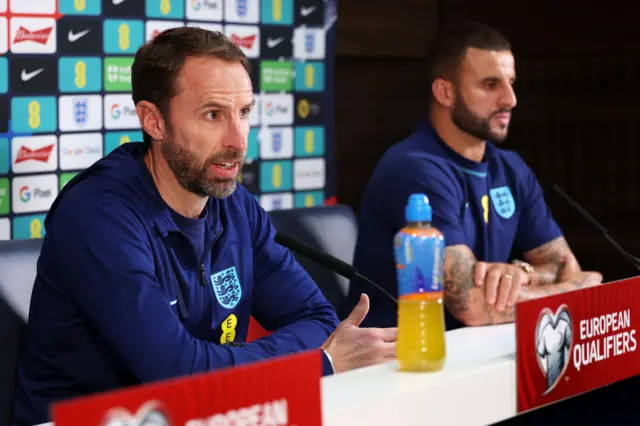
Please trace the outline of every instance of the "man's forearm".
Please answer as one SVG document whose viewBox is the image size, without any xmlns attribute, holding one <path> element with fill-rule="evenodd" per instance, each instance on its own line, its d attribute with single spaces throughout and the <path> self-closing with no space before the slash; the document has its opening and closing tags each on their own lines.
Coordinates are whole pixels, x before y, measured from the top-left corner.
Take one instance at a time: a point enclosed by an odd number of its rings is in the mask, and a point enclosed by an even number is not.
<svg viewBox="0 0 640 426">
<path fill-rule="evenodd" d="M 445 256 L 444 281 L 444 303 L 450 313 L 467 326 L 480 326 L 513 322 L 515 318 L 515 308 L 509 308 L 498 310 L 495 304 L 487 302 L 485 288 L 476 286 L 474 282 L 474 266 L 477 261 L 468 247 L 455 246 L 447 248 Z M 533 299 L 575 290 L 599 284 L 587 275 L 578 275 L 575 280 L 558 283 L 522 287 L 517 301 Z"/>
<path fill-rule="evenodd" d="M 577 274 L 581 272 L 581 268 L 564 237 L 559 237 L 525 254 L 525 258 L 533 267 L 535 271 L 533 275 L 531 285 L 539 285 L 563 282 L 570 276 Z"/>
<path fill-rule="evenodd" d="M 495 306 L 487 303 L 483 293 L 484 289 L 475 288 L 469 291 L 468 296 L 467 305 L 469 320 L 464 322 L 469 326 L 479 326 L 501 324 L 515 321 L 515 308 L 507 308 L 501 311 L 497 310 Z M 536 286 L 523 287 L 518 298 L 518 302 L 522 301 L 535 299 L 551 295 L 558 294 L 598 285 L 593 282 L 587 281 L 574 281 L 570 282 L 547 284 Z"/>
</svg>

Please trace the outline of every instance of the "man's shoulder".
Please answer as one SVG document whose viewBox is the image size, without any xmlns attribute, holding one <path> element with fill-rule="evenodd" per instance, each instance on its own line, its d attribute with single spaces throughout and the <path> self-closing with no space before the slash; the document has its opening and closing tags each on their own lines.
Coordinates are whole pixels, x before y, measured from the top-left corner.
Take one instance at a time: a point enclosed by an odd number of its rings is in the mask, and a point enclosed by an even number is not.
<svg viewBox="0 0 640 426">
<path fill-rule="evenodd" d="M 415 133 L 390 147 L 382 156 L 376 168 L 376 173 L 387 176 L 388 175 L 393 176 L 397 179 L 401 178 L 405 179 L 428 178 L 432 177 L 453 179 L 457 169 L 455 163 L 443 153 L 435 140 L 421 133 Z"/>
<path fill-rule="evenodd" d="M 433 196 L 439 196 L 448 200 L 461 198 L 463 194 L 464 176 L 453 160 L 447 156 L 438 141 L 421 132 L 416 132 L 389 148 L 382 156 L 369 180 L 363 196 L 362 207 L 370 212 L 379 209 L 385 210 L 392 209 L 402 214 L 403 210 L 398 210 L 398 205 L 404 206 L 409 192 L 423 192 Z"/>
<path fill-rule="evenodd" d="M 84 212 L 106 207 L 113 209 L 128 208 L 136 209 L 149 205 L 144 196 L 133 188 L 124 186 L 100 175 L 92 175 L 74 185 L 65 192 L 61 192 L 57 201 L 60 205 L 57 207 L 66 206 L 73 207 L 73 209 Z"/>
<path fill-rule="evenodd" d="M 150 225 L 154 216 L 155 204 L 147 201 L 144 196 L 131 187 L 122 187 L 116 183 L 99 175 L 92 175 L 76 183 L 65 191 L 60 193 L 47 213 L 45 224 L 45 230 L 55 229 L 63 233 L 74 232 L 74 230 L 83 230 L 90 233 L 99 234 L 107 221 L 111 225 L 118 222 L 130 232 Z"/>
</svg>

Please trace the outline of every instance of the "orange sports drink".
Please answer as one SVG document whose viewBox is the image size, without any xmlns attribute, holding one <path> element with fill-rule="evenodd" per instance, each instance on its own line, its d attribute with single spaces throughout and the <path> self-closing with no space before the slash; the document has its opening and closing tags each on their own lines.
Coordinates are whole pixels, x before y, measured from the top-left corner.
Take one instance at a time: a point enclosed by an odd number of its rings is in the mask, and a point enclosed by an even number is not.
<svg viewBox="0 0 640 426">
<path fill-rule="evenodd" d="M 411 194 L 405 209 L 406 226 L 398 232 L 394 239 L 394 252 L 397 270 L 398 296 L 399 305 L 398 312 L 397 357 L 401 371 L 426 372 L 438 371 L 443 368 L 446 356 L 444 311 L 443 300 L 444 238 L 440 231 L 432 226 L 432 211 L 427 196 L 423 194 Z"/>
</svg>

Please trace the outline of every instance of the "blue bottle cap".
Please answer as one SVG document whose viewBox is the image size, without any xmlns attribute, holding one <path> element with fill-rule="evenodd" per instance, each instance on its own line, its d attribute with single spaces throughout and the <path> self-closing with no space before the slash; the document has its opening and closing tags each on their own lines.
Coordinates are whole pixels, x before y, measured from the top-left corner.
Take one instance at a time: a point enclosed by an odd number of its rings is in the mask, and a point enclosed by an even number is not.
<svg viewBox="0 0 640 426">
<path fill-rule="evenodd" d="M 414 193 L 416 194 L 411 194 L 407 203 L 405 211 L 405 218 L 407 222 L 430 222 L 432 219 L 432 210 L 427 196 L 424 194 Z"/>
</svg>

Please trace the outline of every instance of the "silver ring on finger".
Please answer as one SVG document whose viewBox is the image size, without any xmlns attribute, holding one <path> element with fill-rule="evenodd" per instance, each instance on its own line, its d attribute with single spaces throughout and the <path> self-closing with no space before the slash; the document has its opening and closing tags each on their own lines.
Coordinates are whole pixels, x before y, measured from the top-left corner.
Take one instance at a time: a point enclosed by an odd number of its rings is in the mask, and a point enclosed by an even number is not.
<svg viewBox="0 0 640 426">
<path fill-rule="evenodd" d="M 513 276 L 509 274 L 504 274 L 503 277 L 509 280 L 512 280 L 513 278 Z"/>
</svg>

